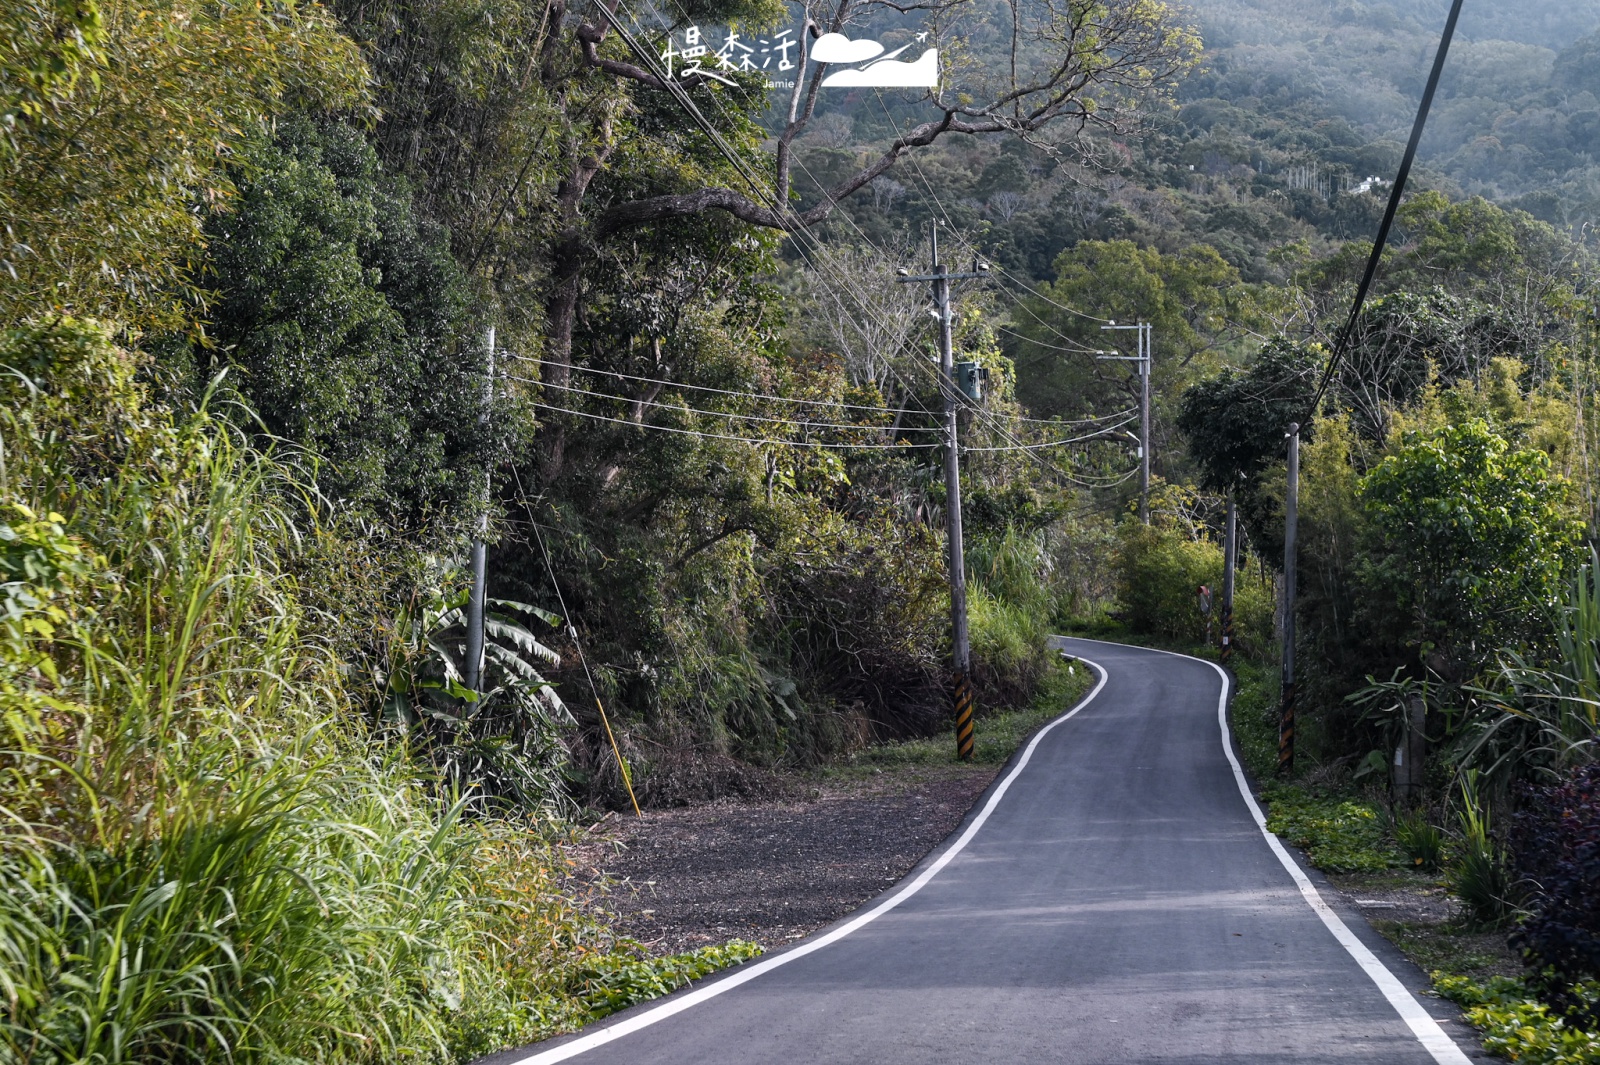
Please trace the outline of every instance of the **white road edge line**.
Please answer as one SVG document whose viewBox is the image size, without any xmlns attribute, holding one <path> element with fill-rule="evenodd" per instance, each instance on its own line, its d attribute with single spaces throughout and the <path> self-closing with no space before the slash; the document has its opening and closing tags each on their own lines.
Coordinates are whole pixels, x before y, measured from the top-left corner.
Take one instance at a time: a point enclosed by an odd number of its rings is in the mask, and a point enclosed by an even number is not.
<svg viewBox="0 0 1600 1065">
<path fill-rule="evenodd" d="M 967 846 L 991 815 L 1011 785 L 1031 759 L 1032 754 L 1044 736 L 1087 706 L 1105 686 L 1109 673 L 1098 664 L 1082 658 L 1076 658 L 1100 673 L 1100 680 L 1077 705 L 1039 730 L 1009 773 L 992 793 L 987 803 L 955 843 L 902 890 L 828 934 L 769 959 L 740 967 L 724 978 L 684 994 L 609 1027 L 551 1049 L 508 1061 L 502 1065 L 553 1065 L 657 1023 L 826 946 L 867 925 L 917 893 Z"/>
<path fill-rule="evenodd" d="M 1349 928 L 1323 898 L 1278 837 L 1268 829 L 1263 812 L 1253 796 L 1241 765 L 1233 752 L 1227 721 L 1227 702 L 1231 681 L 1226 671 L 1218 664 L 1191 656 L 1155 648 L 1145 648 L 1204 664 L 1216 670 L 1223 682 L 1217 710 L 1222 746 L 1240 792 L 1267 843 L 1297 885 L 1304 899 L 1333 935 L 1374 983 L 1438 1065 L 1472 1065 L 1471 1061 L 1404 985 Z"/>
</svg>

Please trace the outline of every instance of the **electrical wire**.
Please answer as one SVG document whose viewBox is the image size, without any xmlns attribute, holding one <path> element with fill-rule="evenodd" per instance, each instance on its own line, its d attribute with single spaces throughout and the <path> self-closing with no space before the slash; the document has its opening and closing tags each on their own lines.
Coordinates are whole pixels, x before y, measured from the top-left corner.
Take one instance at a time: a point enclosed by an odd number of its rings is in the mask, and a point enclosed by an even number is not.
<svg viewBox="0 0 1600 1065">
<path fill-rule="evenodd" d="M 1084 354 L 1095 355 L 1103 353 L 1105 349 L 1092 349 L 1080 344 L 1073 347 L 1066 347 L 1045 342 L 1032 337 L 1005 326 L 995 326 L 996 330 L 1038 347 L 1053 351 L 1076 355 Z"/>
<path fill-rule="evenodd" d="M 1029 424 L 1035 424 L 1068 428 L 1091 425 L 1137 413 L 1138 408 L 1133 407 L 1112 413 L 1080 419 L 1036 418 L 1011 414 L 1010 419 Z"/>
<path fill-rule="evenodd" d="M 598 689 L 581 645 L 576 627 L 573 623 L 560 588 L 555 576 L 549 553 L 545 545 L 537 522 L 527 522 L 533 530 L 541 551 L 552 587 L 555 590 L 567 631 L 582 666 L 624 784 L 637 818 L 642 815 L 632 784 L 630 770 L 622 756 L 608 717 L 598 693 Z M 518 473 L 517 477 L 519 493 L 524 494 Z"/>
<path fill-rule="evenodd" d="M 1463 4 L 1463 0 L 1453 0 L 1401 164 L 1362 279 L 1353 302 L 1349 317 L 1335 344 L 1305 417 L 1309 419 L 1316 411 L 1337 368 L 1344 358 L 1382 255 L 1395 216 L 1410 173 Z"/>
<path fill-rule="evenodd" d="M 1131 423 L 1135 419 L 1129 418 L 1122 422 L 1108 426 L 1096 433 L 1067 439 L 1031 444 L 1023 444 L 1006 447 L 962 447 L 963 452 L 999 452 L 1043 449 L 1110 437 L 1113 431 Z"/>
<path fill-rule="evenodd" d="M 1000 263 L 991 263 L 991 270 L 1010 278 L 1012 282 L 1043 301 L 1068 313 L 1097 323 L 1106 324 L 1113 320 L 1091 314 L 1061 303 L 1039 292 L 1007 270 Z M 949 214 L 913 152 L 908 157 L 945 221 L 945 225 L 954 233 Z M 899 125 L 889 111 L 880 90 L 874 89 L 874 95 L 891 127 L 897 135 L 901 133 Z"/>
<path fill-rule="evenodd" d="M 1038 298 L 1059 309 L 1095 322 L 1110 324 L 1111 320 L 1088 314 L 1054 300 L 1034 289 L 997 264 L 992 264 L 991 269 Z M 944 219 L 946 227 L 954 234 L 949 215 L 932 183 L 922 169 L 916 156 L 913 152 L 909 157 L 912 165 Z M 1044 458 L 1032 448 L 1023 452 L 1040 462 L 1043 467 L 1081 486 L 1085 483 Z M 1037 314 L 1024 302 L 1018 299 L 1017 306 L 1021 307 L 1043 327 L 1069 344 L 1078 344 L 1076 340 L 1061 333 Z M 898 134 L 901 130 L 883 100 L 881 91 L 875 91 L 875 95 L 891 127 Z M 1112 484 L 1120 484 L 1133 474 L 1131 470 Z M 1002 427 L 1001 434 L 1015 441 Z M 1084 353 L 1098 352 L 1094 349 L 1083 348 Z"/>
<path fill-rule="evenodd" d="M 704 432 L 610 417 L 552 404 L 530 401 L 535 407 L 622 425 L 712 439 L 788 446 L 833 448 L 845 450 L 874 449 L 941 448 L 945 443 L 853 443 L 756 438 Z M 1053 447 L 1108 437 L 1111 431 L 1131 422 L 1132 417 L 1098 432 L 1069 439 L 1003 447 L 961 447 L 962 452 L 990 452 L 1021 451 Z M 897 435 L 907 432 L 942 432 L 939 428 L 893 427 L 834 423 L 797 423 L 780 419 L 759 419 L 810 429 L 851 430 L 874 432 L 891 432 Z M 687 413 L 728 417 L 753 417 L 678 407 L 668 404 L 650 403 L 659 408 Z M 586 395 L 626 402 L 642 402 L 634 399 L 578 389 L 568 389 Z M 508 380 L 537 384 L 546 384 L 508 375 Z"/>
<path fill-rule="evenodd" d="M 869 443 L 862 444 L 819 441 L 799 441 L 787 439 L 771 439 L 702 432 L 600 415 L 547 403 L 529 400 L 530 405 L 547 410 L 630 427 L 709 439 L 716 439 L 762 445 L 772 445 L 850 450 L 890 450 L 942 448 L 944 443 L 895 443 L 891 444 Z"/>
<path fill-rule="evenodd" d="M 783 209 L 780 198 L 774 190 L 767 189 L 764 182 L 752 173 L 746 161 L 737 156 L 705 118 L 686 91 L 673 79 L 665 78 L 665 82 L 672 86 L 674 96 L 682 107 L 688 110 L 712 140 L 717 149 L 760 197 L 770 196 L 776 209 Z M 653 54 L 643 50 L 627 31 L 623 29 L 612 14 L 601 5 L 608 22 L 615 27 L 624 41 L 658 78 L 664 77 Z M 805 253 L 803 242 L 808 239 L 816 243 L 815 251 L 821 251 L 820 241 L 803 225 L 797 230 L 788 231 L 791 236 L 797 236 L 796 245 Z M 713 92 L 712 99 L 723 112 L 725 118 L 729 117 L 718 96 Z M 670 34 L 670 28 L 657 10 L 657 20 Z M 816 264 L 807 256 L 815 270 Z M 891 365 L 890 370 L 900 376 Z M 849 285 L 841 286 L 848 291 Z M 799 76 L 804 77 L 803 69 Z"/>
<path fill-rule="evenodd" d="M 932 184 L 927 177 L 914 153 L 909 156 L 912 165 L 930 196 L 943 216 L 946 228 L 954 234 L 953 228 L 950 224 L 949 215 Z M 1087 314 L 1059 303 L 1039 293 L 1033 292 L 1040 298 L 1063 310 L 1091 320 L 1104 323 L 1111 320 Z M 1029 450 L 1024 453 L 1036 459 L 1047 469 L 1069 479 L 1075 478 L 1039 455 L 1035 451 Z M 1019 301 L 1019 306 L 1023 306 L 1040 324 L 1060 338 L 1070 343 L 1077 343 L 1073 338 L 1068 337 L 1056 330 L 1025 305 Z M 875 96 L 891 127 L 898 135 L 900 131 L 898 123 L 894 120 L 883 100 L 881 91 L 875 91 Z M 1011 439 L 1014 443 L 1018 443 L 1012 435 L 1002 426 L 998 426 L 993 416 L 979 408 L 979 410 L 1003 436 Z M 997 271 L 1002 275 L 1010 277 L 1014 283 L 1031 292 L 1034 290 L 1002 268 Z M 845 212 L 845 217 L 861 236 L 866 239 L 865 234 L 855 225 L 854 220 L 849 218 L 848 212 Z M 947 387 L 941 384 L 941 392 Z"/>
<path fill-rule="evenodd" d="M 883 431 L 892 427 L 856 423 L 824 422 L 800 419 L 792 417 L 784 418 L 708 410 L 686 405 L 682 406 L 645 398 L 622 396 L 506 374 L 506 379 L 543 388 L 551 388 L 574 394 L 603 399 L 732 420 L 746 420 L 822 429 Z M 936 427 L 900 427 L 895 432 L 940 432 Z M 881 413 L 877 408 L 865 408 Z"/>
<path fill-rule="evenodd" d="M 645 51 L 621 25 L 611 12 L 610 12 L 602 4 L 600 8 L 607 20 L 617 31 L 629 47 L 646 65 L 657 77 L 662 79 L 664 83 L 670 85 L 673 91 L 672 95 L 677 99 L 680 105 L 690 112 L 697 122 L 712 140 L 714 145 L 753 190 L 757 191 L 758 197 L 770 195 L 775 206 L 779 206 L 779 200 L 776 194 L 765 188 L 764 183 L 751 172 L 746 161 L 738 157 L 726 143 L 717 131 L 703 115 L 684 89 L 673 79 L 664 77 L 655 61 L 653 54 Z M 977 408 L 980 416 L 991 423 L 991 427 L 1006 439 L 1010 440 L 1020 448 L 1025 447 L 1004 426 L 999 424 L 997 419 L 990 413 L 981 408 Z M 1046 460 L 1034 450 L 1029 449 L 1022 452 L 1040 462 L 1045 468 L 1071 480 L 1078 480 Z M 952 396 L 950 383 L 944 381 L 942 373 L 937 375 L 936 385 L 941 394 L 945 395 L 948 401 Z M 612 421 L 621 424 L 641 424 L 615 419 L 610 419 L 595 415 L 588 415 L 583 412 L 571 411 L 571 413 L 606 421 Z M 863 239 L 867 239 L 865 235 L 849 216 L 848 212 L 842 212 L 845 218 Z M 909 387 L 909 382 L 905 382 L 898 370 L 890 363 L 889 368 L 893 374 Z M 804 232 L 805 237 L 816 242 L 817 238 L 805 227 L 800 227 L 800 232 Z M 922 174 L 924 183 L 928 186 L 930 193 L 938 204 L 937 193 L 932 190 L 931 183 L 927 182 L 926 176 Z M 898 445 L 904 447 L 927 447 L 940 445 Z M 1081 316 L 1103 322 L 1108 320 L 1088 315 Z M 1054 304 L 1072 313 L 1083 314 L 1070 308 Z M 559 410 L 563 409 L 544 404 L 535 404 L 550 409 Z M 721 101 L 713 94 L 712 98 L 721 108 Z M 890 116 L 891 123 L 898 131 L 898 126 L 893 123 L 892 116 Z M 718 434 L 695 434 L 693 435 L 714 436 Z M 868 240 L 868 243 L 876 249 L 876 244 Z M 658 21 L 663 21 L 658 11 L 657 15 Z M 797 158 L 796 162 L 805 170 L 803 165 Z M 881 92 L 877 95 L 882 106 Z M 753 441 L 749 438 L 742 438 L 749 442 L 760 442 Z M 1046 297 L 1042 297 L 1048 302 L 1055 303 Z M 942 213 L 944 209 L 941 202 L 939 206 Z M 796 231 L 790 231 L 792 236 L 797 235 Z M 915 395 L 914 390 L 910 390 L 909 394 Z M 665 429 L 669 427 L 667 427 L 651 427 Z M 725 436 L 724 439 L 736 439 Z M 850 445 L 832 445 L 847 447 Z M 881 447 L 893 445 L 875 445 Z M 675 430 L 679 432 L 688 432 L 683 430 Z M 818 250 L 820 250 L 820 242 L 818 242 Z M 1130 474 L 1123 477 L 1124 481 Z M 915 365 L 921 365 L 914 360 Z M 797 241 L 797 247 L 801 242 Z M 881 255 L 881 249 L 877 249 Z M 811 176 L 807 170 L 807 175 Z M 726 109 L 724 113 L 726 118 Z"/>
<path fill-rule="evenodd" d="M 928 413 L 927 411 L 908 408 L 889 408 L 824 399 L 809 399 L 723 389 L 657 378 L 634 375 L 587 366 L 570 365 L 566 367 L 570 372 L 595 374 L 642 383 L 657 384 L 676 389 L 682 389 L 760 401 L 810 406 L 829 406 L 847 410 L 858 410 L 891 415 Z M 510 356 L 518 361 L 544 366 L 543 360 L 524 356 Z M 529 383 L 548 384 L 542 380 Z"/>
</svg>

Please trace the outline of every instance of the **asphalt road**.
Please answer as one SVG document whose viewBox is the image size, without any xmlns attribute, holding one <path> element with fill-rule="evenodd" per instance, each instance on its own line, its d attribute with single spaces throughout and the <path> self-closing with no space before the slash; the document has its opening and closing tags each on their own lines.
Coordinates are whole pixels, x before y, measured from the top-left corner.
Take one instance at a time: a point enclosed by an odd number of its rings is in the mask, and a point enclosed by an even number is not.
<svg viewBox="0 0 1600 1065">
<path fill-rule="evenodd" d="M 1083 704 L 1045 730 L 1008 766 L 959 830 L 899 884 L 846 920 L 796 945 L 664 999 L 636 1007 L 574 1036 L 494 1057 L 495 1065 L 554 1063 L 919 1063 L 1346 1063 L 1459 1065 L 1482 1057 L 1449 1006 L 1416 994 L 1428 983 L 1355 915 L 1331 905 L 1330 892 L 1262 828 L 1218 723 L 1224 680 L 1217 668 L 1193 659 L 1094 641 L 1062 640 L 1064 649 L 1100 665 L 1103 681 Z"/>
</svg>

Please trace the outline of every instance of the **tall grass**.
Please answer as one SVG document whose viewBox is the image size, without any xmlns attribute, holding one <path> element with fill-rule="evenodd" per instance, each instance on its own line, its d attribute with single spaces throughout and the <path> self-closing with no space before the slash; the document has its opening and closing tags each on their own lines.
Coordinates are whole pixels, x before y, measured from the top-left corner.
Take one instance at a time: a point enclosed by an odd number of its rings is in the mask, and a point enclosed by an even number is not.
<svg viewBox="0 0 1600 1065">
<path fill-rule="evenodd" d="M 60 322 L 0 337 L 0 362 L 14 368 L 0 388 L 0 577 L 0 880 L 0 1062 L 57 1063 L 448 1060 L 540 1034 L 582 1013 L 573 966 L 611 945 L 564 894 L 549 851 L 514 826 L 463 822 L 416 780 L 404 752 L 382 753 L 354 733 L 337 663 L 300 606 L 286 561 L 299 549 L 294 478 L 203 411 L 179 417 L 153 407 L 133 382 L 135 366 L 91 326 Z"/>
<path fill-rule="evenodd" d="M 974 678 L 979 706 L 987 711 L 998 707 L 1019 709 L 1029 705 L 1055 654 L 1045 645 L 1056 604 L 1051 586 L 1052 568 L 1042 537 L 1009 526 L 997 534 L 975 537 L 965 555 L 969 574 L 968 605 Z"/>
<path fill-rule="evenodd" d="M 1491 682 L 1496 690 L 1470 689 L 1479 699 L 1460 740 L 1459 759 L 1463 767 L 1481 770 L 1485 779 L 1504 792 L 1512 780 L 1556 780 L 1573 767 L 1593 763 L 1600 729 L 1600 553 L 1591 547 L 1590 562 L 1580 567 L 1569 586 L 1559 615 L 1558 662 L 1539 665 L 1516 652 L 1507 652 Z"/>
</svg>

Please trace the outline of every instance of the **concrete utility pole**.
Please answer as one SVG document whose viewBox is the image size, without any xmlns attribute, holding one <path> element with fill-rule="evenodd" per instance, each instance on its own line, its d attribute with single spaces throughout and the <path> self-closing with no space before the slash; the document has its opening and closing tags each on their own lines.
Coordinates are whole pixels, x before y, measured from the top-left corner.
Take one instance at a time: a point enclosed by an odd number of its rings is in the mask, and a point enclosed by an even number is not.
<svg viewBox="0 0 1600 1065">
<path fill-rule="evenodd" d="M 1297 567 L 1297 537 L 1299 462 L 1299 423 L 1290 423 L 1288 432 L 1287 483 L 1285 510 L 1284 577 L 1282 676 L 1278 764 L 1280 773 L 1288 773 L 1293 770 L 1295 753 L 1295 610 Z"/>
<path fill-rule="evenodd" d="M 1221 616 L 1221 641 L 1220 658 L 1225 665 L 1231 660 L 1233 649 L 1233 628 L 1235 585 L 1235 573 L 1237 561 L 1237 517 L 1233 492 L 1230 488 L 1227 498 L 1224 546 L 1224 571 Z"/>
<path fill-rule="evenodd" d="M 1097 357 L 1111 361 L 1133 361 L 1140 376 L 1140 415 L 1141 427 L 1139 440 L 1140 474 L 1140 493 L 1139 516 L 1142 524 L 1149 525 L 1151 386 L 1152 327 L 1150 323 L 1142 322 L 1132 325 L 1119 325 L 1114 322 L 1101 326 L 1101 330 L 1137 330 L 1137 355 L 1132 357 L 1103 355 Z"/>
<path fill-rule="evenodd" d="M 1142 524 L 1149 526 L 1149 499 L 1152 443 L 1151 438 L 1151 403 L 1153 356 L 1153 342 L 1152 327 L 1150 323 L 1141 323 L 1142 327 L 1140 334 L 1142 360 L 1139 364 L 1141 375 L 1141 422 L 1140 519 Z"/>
<path fill-rule="evenodd" d="M 941 387 L 944 394 L 945 449 L 944 468 L 948 537 L 948 562 L 952 623 L 952 660 L 958 758 L 969 761 L 973 756 L 973 701 L 970 682 L 970 644 L 966 600 L 957 425 L 961 394 L 955 381 L 950 293 L 950 280 L 987 276 L 987 263 L 977 263 L 973 272 L 952 273 L 939 260 L 937 222 L 931 225 L 932 261 L 930 274 L 913 276 L 901 269 L 898 283 L 931 282 L 939 320 Z"/>
<path fill-rule="evenodd" d="M 467 609 L 467 642 L 464 674 L 465 686 L 474 691 L 480 690 L 485 638 L 486 588 L 486 542 L 488 519 L 489 496 L 492 489 L 492 474 L 486 469 L 484 505 L 478 519 L 478 532 L 471 549 L 472 582 Z M 488 426 L 493 398 L 495 331 L 492 327 L 487 330 L 487 369 L 480 425 Z"/>
</svg>

